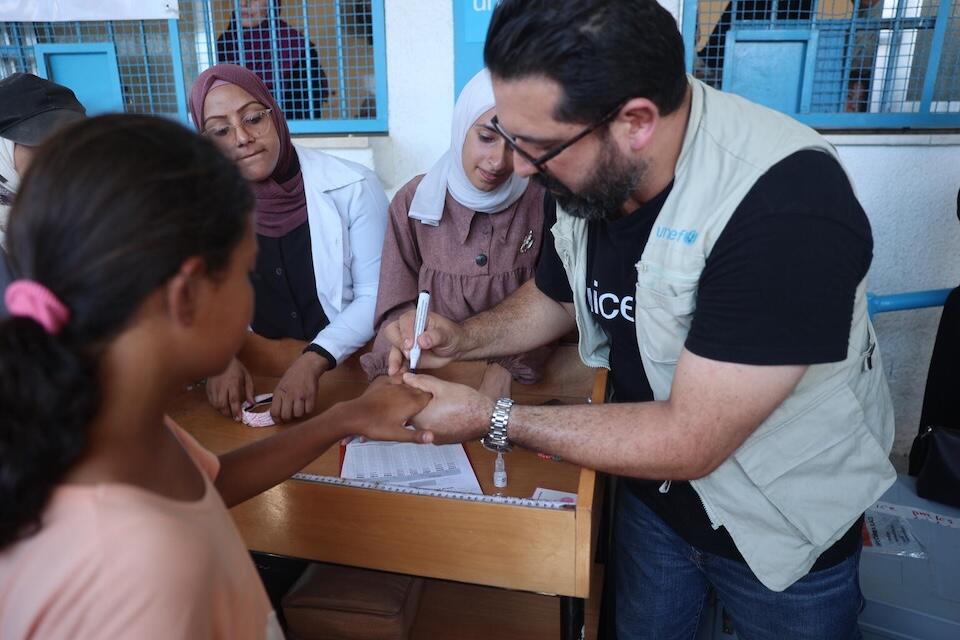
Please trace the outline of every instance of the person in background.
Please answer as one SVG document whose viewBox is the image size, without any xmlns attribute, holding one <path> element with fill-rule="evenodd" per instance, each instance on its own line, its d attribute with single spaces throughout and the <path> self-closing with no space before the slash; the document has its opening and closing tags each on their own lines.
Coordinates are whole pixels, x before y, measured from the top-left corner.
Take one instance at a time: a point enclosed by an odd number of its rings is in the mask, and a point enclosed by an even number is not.
<svg viewBox="0 0 960 640">
<path fill-rule="evenodd" d="M 287 119 L 312 119 L 321 117 L 323 105 L 329 97 L 328 79 L 320 63 L 316 48 L 301 35 L 299 31 L 277 16 L 282 0 L 276 0 L 272 7 L 270 0 L 239 0 L 240 15 L 233 11 L 228 28 L 217 38 L 217 62 L 245 66 L 261 78 L 270 93 L 276 97 Z M 272 8 L 274 16 L 269 15 Z"/>
<path fill-rule="evenodd" d="M 34 154 L 36 147 L 63 126 L 84 117 L 85 109 L 71 89 L 27 73 L 14 73 L 0 81 L 0 291 L 10 280 L 4 247 L 8 214 L 21 179 Z M 0 317 L 5 316 L 5 305 L 0 299 Z"/>
<path fill-rule="evenodd" d="M 281 110 L 262 81 L 251 71 L 235 65 L 217 65 L 200 74 L 192 88 L 188 105 L 197 128 L 235 162 L 255 195 L 255 223 L 259 253 L 252 277 L 257 297 L 251 330 L 267 338 L 293 338 L 309 342 L 302 355 L 286 370 L 275 391 L 271 412 L 275 419 L 287 421 L 313 412 L 319 377 L 355 352 L 374 336 L 373 321 L 388 203 L 376 175 L 361 165 L 336 158 L 318 150 L 294 145 Z M 253 387 L 251 375 L 235 358 L 223 374 L 207 379 L 208 400 L 225 415 L 239 417 L 243 400 L 252 401 Z"/>
<path fill-rule="evenodd" d="M 383 251 L 375 325 L 382 328 L 416 305 L 419 290 L 431 291 L 431 310 L 459 322 L 496 304 L 533 276 L 543 239 L 545 188 L 513 173 L 512 154 L 489 123 L 495 113 L 493 92 L 489 74 L 484 68 L 465 85 L 454 107 L 451 146 L 427 174 L 415 177 L 399 190 L 389 208 L 390 221 Z M 525 384 L 539 381 L 549 349 L 539 348 L 521 355 L 490 360 L 479 389 L 493 399 L 510 395 L 512 379 Z M 371 353 L 361 356 L 361 364 L 371 379 L 387 373 L 390 342 L 379 332 Z"/>
<path fill-rule="evenodd" d="M 253 293 L 249 278 L 257 250 L 251 217 L 254 201 L 241 174 L 213 145 L 173 122 L 152 116 L 108 115 L 73 125 L 57 143 L 40 147 L 10 218 L 8 245 L 17 279 L 4 292 L 12 316 L 0 321 L 0 637 L 9 640 L 33 638 L 187 640 L 200 638 L 275 639 L 283 637 L 248 553 L 227 509 L 285 480 L 348 433 L 401 441 L 425 441 L 401 425 L 425 404 L 425 397 L 402 384 L 385 385 L 354 400 L 334 405 L 320 416 L 217 458 L 164 414 L 164 409 L 190 382 L 223 369 L 243 342 L 252 311 Z"/>
</svg>

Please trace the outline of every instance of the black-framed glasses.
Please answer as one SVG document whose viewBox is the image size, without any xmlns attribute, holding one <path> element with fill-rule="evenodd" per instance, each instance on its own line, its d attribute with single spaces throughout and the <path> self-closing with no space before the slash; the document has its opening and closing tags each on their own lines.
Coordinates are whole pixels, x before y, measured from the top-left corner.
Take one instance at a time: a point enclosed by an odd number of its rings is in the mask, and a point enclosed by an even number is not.
<svg viewBox="0 0 960 640">
<path fill-rule="evenodd" d="M 534 157 L 520 147 L 515 138 L 502 128 L 496 115 L 491 119 L 491 124 L 494 129 L 504 140 L 509 148 L 520 155 L 540 172 L 544 172 L 544 165 L 583 138 L 615 117 L 627 102 L 623 101 L 599 119 L 571 138 L 537 158 Z"/>
</svg>

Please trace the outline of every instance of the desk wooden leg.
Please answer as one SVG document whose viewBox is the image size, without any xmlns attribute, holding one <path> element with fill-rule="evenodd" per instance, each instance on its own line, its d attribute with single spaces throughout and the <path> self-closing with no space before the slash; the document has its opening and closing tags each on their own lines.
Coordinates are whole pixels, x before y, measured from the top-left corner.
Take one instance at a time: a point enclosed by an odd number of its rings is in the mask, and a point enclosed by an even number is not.
<svg viewBox="0 0 960 640">
<path fill-rule="evenodd" d="M 584 622 L 585 603 L 584 599 L 566 596 L 561 596 L 560 600 L 561 612 L 561 640 L 583 640 L 585 631 Z"/>
</svg>

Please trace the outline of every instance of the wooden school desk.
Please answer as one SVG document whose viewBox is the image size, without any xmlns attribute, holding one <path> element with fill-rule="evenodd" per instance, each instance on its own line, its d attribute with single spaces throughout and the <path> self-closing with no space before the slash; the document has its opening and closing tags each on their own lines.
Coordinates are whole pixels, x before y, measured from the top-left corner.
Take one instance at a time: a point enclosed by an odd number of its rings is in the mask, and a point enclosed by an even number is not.
<svg viewBox="0 0 960 640">
<path fill-rule="evenodd" d="M 602 500 L 602 486 L 592 470 L 540 458 L 534 453 L 517 447 L 506 458 L 509 481 L 504 496 L 530 497 L 538 487 L 578 493 L 576 509 L 557 510 L 505 504 L 475 503 L 460 500 L 290 480 L 230 510 L 249 549 L 257 551 L 351 566 L 561 596 L 561 637 L 579 639 L 584 619 L 584 599 L 588 597 Z M 605 370 L 590 370 L 580 363 L 574 344 L 560 344 L 548 365 L 545 380 L 537 385 L 514 385 L 514 398 L 518 403 L 541 404 L 551 399 L 567 403 L 602 402 L 606 381 Z M 271 434 L 276 428 L 249 428 L 220 415 L 208 405 L 202 385 L 180 395 L 168 413 L 206 447 L 218 455 Z M 302 344 L 291 340 L 269 341 L 252 335 L 240 356 L 255 376 L 257 393 L 270 392 L 289 363 L 299 355 Z M 366 379 L 355 356 L 320 378 L 319 411 L 340 400 L 357 397 L 367 387 Z M 474 441 L 464 445 L 485 495 L 493 495 L 492 472 L 495 455 Z M 436 373 L 439 377 L 478 386 L 483 363 L 454 363 Z M 339 473 L 339 447 L 333 447 L 303 470 L 307 473 L 336 477 Z"/>
</svg>

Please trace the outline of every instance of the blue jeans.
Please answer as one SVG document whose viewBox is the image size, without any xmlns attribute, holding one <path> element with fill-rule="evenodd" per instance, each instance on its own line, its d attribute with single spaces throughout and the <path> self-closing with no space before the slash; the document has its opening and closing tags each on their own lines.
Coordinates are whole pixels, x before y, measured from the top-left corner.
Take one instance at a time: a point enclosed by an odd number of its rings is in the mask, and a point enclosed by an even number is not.
<svg viewBox="0 0 960 640">
<path fill-rule="evenodd" d="M 731 620 L 739 640 L 854 640 L 861 639 L 857 619 L 862 600 L 858 578 L 859 551 L 838 565 L 809 574 L 782 592 L 771 591 L 760 582 L 745 563 L 701 551 L 688 544 L 626 487 L 621 486 L 618 492 L 615 531 L 616 615 L 618 640 L 692 640 L 695 636 L 711 585 Z"/>
</svg>

